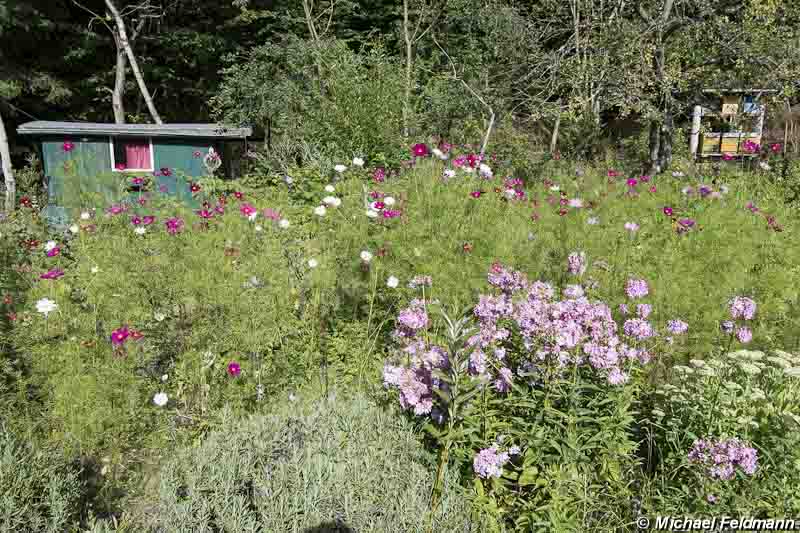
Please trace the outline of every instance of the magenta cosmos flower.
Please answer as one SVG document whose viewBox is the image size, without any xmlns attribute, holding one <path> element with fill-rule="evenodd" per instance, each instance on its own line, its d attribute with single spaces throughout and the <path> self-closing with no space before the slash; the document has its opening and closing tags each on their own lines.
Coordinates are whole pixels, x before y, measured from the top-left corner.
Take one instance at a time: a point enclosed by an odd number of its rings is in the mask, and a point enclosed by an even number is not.
<svg viewBox="0 0 800 533">
<path fill-rule="evenodd" d="M 62 148 L 64 152 L 68 152 L 72 151 L 75 147 L 74 143 L 70 141 L 65 141 L 62 146 Z"/>
<path fill-rule="evenodd" d="M 665 206 L 663 209 L 663 213 L 667 216 L 672 216 L 673 214 L 673 210 L 671 207 Z"/>
<path fill-rule="evenodd" d="M 168 219 L 165 223 L 166 228 L 168 233 L 173 235 L 178 233 L 182 230 L 184 223 L 180 218 L 173 217 L 173 218 Z"/>
<path fill-rule="evenodd" d="M 250 217 L 255 214 L 257 213 L 257 211 L 255 207 L 248 203 L 243 203 L 240 207 L 240 211 L 242 215 L 246 217 Z"/>
<path fill-rule="evenodd" d="M 130 332 L 127 326 L 122 326 L 112 332 L 111 336 L 111 340 L 113 344 L 118 345 L 122 345 L 125 341 L 130 335 Z"/>
<path fill-rule="evenodd" d="M 376 168 L 373 172 L 372 177 L 375 182 L 385 182 L 386 172 L 384 168 Z"/>
<path fill-rule="evenodd" d="M 629 178 L 626 183 L 629 187 L 633 187 L 637 185 L 638 181 L 634 178 Z"/>
<path fill-rule="evenodd" d="M 473 191 L 469 194 L 474 198 L 480 198 L 480 197 L 483 193 L 483 191 L 477 190 Z"/>
<path fill-rule="evenodd" d="M 146 226 L 151 224 L 155 221 L 155 217 L 151 215 L 147 215 L 149 216 L 144 216 L 142 219 L 142 225 Z"/>
<path fill-rule="evenodd" d="M 230 376 L 235 378 L 239 376 L 241 372 L 241 369 L 240 364 L 234 361 L 231 361 L 227 366 L 227 372 Z"/>
<path fill-rule="evenodd" d="M 60 278 L 64 275 L 64 271 L 60 269 L 53 269 L 41 275 L 40 274 L 40 279 L 44 279 L 53 280 Z"/>
<path fill-rule="evenodd" d="M 213 212 L 207 209 L 202 209 L 198 211 L 197 212 L 197 213 L 200 217 L 205 219 L 209 219 L 213 217 Z"/>
<path fill-rule="evenodd" d="M 60 247 L 56 246 L 46 252 L 47 257 L 54 257 L 60 254 Z"/>
<path fill-rule="evenodd" d="M 426 144 L 422 143 L 417 143 L 412 148 L 412 152 L 415 157 L 423 157 L 428 156 L 429 150 Z"/>
</svg>

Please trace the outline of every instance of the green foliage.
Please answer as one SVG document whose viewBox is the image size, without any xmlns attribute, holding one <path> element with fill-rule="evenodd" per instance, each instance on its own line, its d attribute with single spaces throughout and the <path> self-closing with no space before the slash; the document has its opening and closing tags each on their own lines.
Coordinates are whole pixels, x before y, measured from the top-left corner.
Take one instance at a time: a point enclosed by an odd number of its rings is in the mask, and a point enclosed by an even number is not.
<svg viewBox="0 0 800 533">
<path fill-rule="evenodd" d="M 61 453 L 48 449 L 38 449 L 20 435 L 11 434 L 3 425 L 0 429 L 0 532 L 13 533 L 28 531 L 59 533 L 74 531 L 82 499 L 82 485 L 79 478 L 79 469 L 69 464 Z"/>
<path fill-rule="evenodd" d="M 423 532 L 428 525 L 428 490 L 432 482 L 430 459 L 419 444 L 410 424 L 361 397 L 343 398 L 310 401 L 296 398 L 279 406 L 270 414 L 241 419 L 225 414 L 220 429 L 208 435 L 199 448 L 182 450 L 161 471 L 158 497 L 148 512 L 131 519 L 130 531 L 200 531 L 219 528 L 229 531 L 299 531 L 324 524 L 335 524 L 366 532 L 402 531 Z M 433 531 L 479 531 L 479 525 L 470 521 L 468 504 L 448 474 L 443 504 L 432 520 Z"/>
</svg>

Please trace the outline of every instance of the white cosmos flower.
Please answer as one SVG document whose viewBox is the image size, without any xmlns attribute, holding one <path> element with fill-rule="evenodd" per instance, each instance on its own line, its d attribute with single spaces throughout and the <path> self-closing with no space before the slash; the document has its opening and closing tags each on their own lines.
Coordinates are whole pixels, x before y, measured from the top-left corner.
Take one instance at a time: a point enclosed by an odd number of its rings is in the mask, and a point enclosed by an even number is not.
<svg viewBox="0 0 800 533">
<path fill-rule="evenodd" d="M 166 316 L 164 313 L 156 312 L 154 314 L 154 319 L 159 322 L 163 321 L 166 317 Z"/>
<path fill-rule="evenodd" d="M 317 267 L 319 263 L 318 262 L 316 259 L 310 259 L 309 261 L 308 259 L 308 264 L 309 268 L 313 268 L 312 269 Z"/>
<path fill-rule="evenodd" d="M 36 306 L 37 311 L 45 315 L 46 319 L 49 314 L 57 309 L 57 304 L 53 301 L 47 298 L 44 298 L 37 301 Z"/>
<path fill-rule="evenodd" d="M 374 202 L 372 202 L 369 207 L 373 210 L 378 211 L 383 208 L 379 208 L 378 206 L 378 201 Z M 383 202 L 384 204 L 385 206 L 385 202 Z"/>
<path fill-rule="evenodd" d="M 85 211 L 80 214 L 80 218 L 83 220 L 87 220 L 91 218 L 91 214 L 88 212 Z"/>
<path fill-rule="evenodd" d="M 47 241 L 44 246 L 45 251 L 49 251 L 56 247 L 57 245 L 58 244 L 54 241 Z"/>
<path fill-rule="evenodd" d="M 443 154 L 444 155 L 442 151 L 441 150 L 437 148 L 433 148 L 431 153 L 437 157 L 442 158 Z"/>
<path fill-rule="evenodd" d="M 326 185 L 324 189 L 326 192 L 331 193 L 335 192 L 335 187 L 332 185 Z"/>
<path fill-rule="evenodd" d="M 255 231 L 257 232 L 261 232 L 263 231 L 263 227 L 260 225 L 256 225 L 254 228 Z"/>
<path fill-rule="evenodd" d="M 289 227 L 290 225 L 290 221 L 289 223 L 288 219 L 283 218 L 285 219 L 281 219 L 278 224 L 280 228 L 285 229 Z"/>
<path fill-rule="evenodd" d="M 253 221 L 257 218 L 258 214 L 258 212 L 257 211 L 252 213 L 247 217 L 249 221 Z"/>
<path fill-rule="evenodd" d="M 168 398 L 167 394 L 163 392 L 158 392 L 160 393 L 155 394 L 153 398 L 153 403 L 158 406 L 161 407 L 165 406 L 168 402 Z"/>
<path fill-rule="evenodd" d="M 315 215 L 317 215 L 321 217 L 325 215 L 326 214 L 326 210 L 325 206 L 318 206 L 313 211 Z"/>
<path fill-rule="evenodd" d="M 468 173 L 472 173 L 476 170 L 472 167 L 468 166 L 465 166 L 461 168 L 463 168 L 464 172 Z"/>
<path fill-rule="evenodd" d="M 363 159 L 359 157 L 355 157 L 352 161 L 352 163 L 354 166 L 363 167 L 364 163 L 365 163 Z"/>
<path fill-rule="evenodd" d="M 335 203 L 336 197 L 332 196 L 327 196 L 322 199 L 322 200 L 324 204 L 330 205 L 334 203 Z"/>
<path fill-rule="evenodd" d="M 561 189 L 560 188 L 558 185 L 555 185 L 550 187 L 550 191 L 557 192 Z"/>
<path fill-rule="evenodd" d="M 377 218 L 379 214 L 375 209 L 371 208 L 366 211 L 366 215 L 370 218 Z"/>
<path fill-rule="evenodd" d="M 363 261 L 368 263 L 372 260 L 373 256 L 369 251 L 364 250 L 360 253 L 360 257 Z"/>
<path fill-rule="evenodd" d="M 335 207 L 339 207 L 341 205 L 342 201 L 340 198 L 336 197 L 335 197 L 331 205 Z"/>
<path fill-rule="evenodd" d="M 489 178 L 493 177 L 493 172 L 491 168 L 487 165 L 482 163 L 479 167 L 479 173 L 483 176 Z"/>
<path fill-rule="evenodd" d="M 456 173 L 455 170 L 451 169 L 445 169 L 443 173 L 443 176 L 446 178 L 451 178 L 455 177 Z"/>
<path fill-rule="evenodd" d="M 91 273 L 94 274 L 98 273 L 99 271 L 99 267 L 95 266 L 91 267 Z"/>
<path fill-rule="evenodd" d="M 345 165 L 339 164 L 334 167 L 334 170 L 339 173 L 343 173 L 347 168 Z"/>
<path fill-rule="evenodd" d="M 146 228 L 141 226 L 135 228 L 134 231 L 137 235 L 144 235 L 146 232 Z"/>
<path fill-rule="evenodd" d="M 395 204 L 395 199 L 392 197 L 388 196 L 383 199 L 385 205 L 387 206 L 391 206 Z"/>
<path fill-rule="evenodd" d="M 162 382 L 166 382 L 168 379 L 168 374 L 165 374 L 161 376 L 161 380 Z"/>
<path fill-rule="evenodd" d="M 394 276 L 390 276 L 387 280 L 387 286 L 390 288 L 394 288 L 398 287 L 399 283 L 399 279 L 398 278 Z"/>
<path fill-rule="evenodd" d="M 76 225 L 74 224 L 69 227 L 69 231 L 74 234 L 77 234 L 79 231 L 79 227 Z"/>
</svg>

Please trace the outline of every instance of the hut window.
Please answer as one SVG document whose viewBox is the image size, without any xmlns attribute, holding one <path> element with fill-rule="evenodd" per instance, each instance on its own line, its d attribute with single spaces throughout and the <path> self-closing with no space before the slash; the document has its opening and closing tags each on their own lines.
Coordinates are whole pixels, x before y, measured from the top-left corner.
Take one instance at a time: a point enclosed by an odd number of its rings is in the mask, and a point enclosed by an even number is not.
<svg viewBox="0 0 800 533">
<path fill-rule="evenodd" d="M 110 146 L 112 170 L 117 171 L 154 171 L 153 151 L 152 140 L 148 138 L 110 138 L 109 142 Z"/>
</svg>

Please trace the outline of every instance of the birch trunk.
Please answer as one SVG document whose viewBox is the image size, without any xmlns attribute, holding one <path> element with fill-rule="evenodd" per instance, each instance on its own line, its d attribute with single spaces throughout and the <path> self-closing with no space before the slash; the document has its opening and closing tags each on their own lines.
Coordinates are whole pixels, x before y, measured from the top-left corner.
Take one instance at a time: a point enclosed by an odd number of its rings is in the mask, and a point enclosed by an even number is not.
<svg viewBox="0 0 800 533">
<path fill-rule="evenodd" d="M 2 160 L 2 167 L 5 180 L 6 193 L 5 204 L 5 211 L 9 214 L 15 210 L 16 193 L 16 189 L 8 140 L 2 116 L 0 114 L 0 160 Z"/>
<path fill-rule="evenodd" d="M 125 114 L 123 96 L 124 96 L 126 76 L 127 59 L 125 51 L 121 47 L 117 38 L 118 45 L 116 63 L 116 69 L 114 90 L 112 92 L 112 107 L 116 124 L 125 124 Z"/>
<path fill-rule="evenodd" d="M 149 111 L 153 119 L 156 124 L 163 124 L 163 123 L 155 107 L 151 96 L 146 86 L 142 75 L 128 39 L 124 22 L 120 14 L 112 0 L 105 0 L 106 7 L 115 19 L 116 24 L 119 35 L 119 41 L 130 63 L 132 70 Z"/>
</svg>

